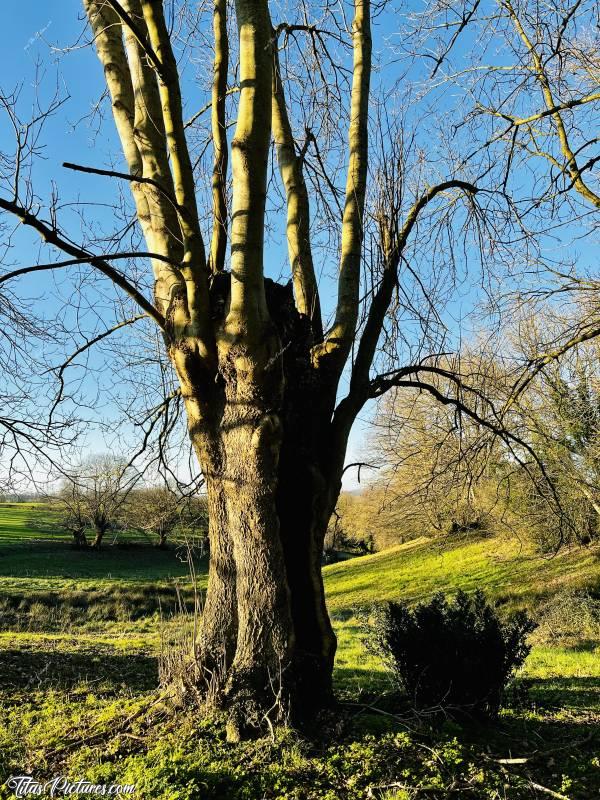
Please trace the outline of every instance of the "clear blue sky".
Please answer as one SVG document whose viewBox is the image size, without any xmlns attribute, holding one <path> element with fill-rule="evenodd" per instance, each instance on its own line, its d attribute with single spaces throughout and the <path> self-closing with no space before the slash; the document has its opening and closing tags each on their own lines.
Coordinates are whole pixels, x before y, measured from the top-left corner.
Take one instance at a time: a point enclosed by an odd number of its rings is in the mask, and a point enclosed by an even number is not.
<svg viewBox="0 0 600 800">
<path fill-rule="evenodd" d="M 109 207 L 115 196 L 115 184 L 108 180 L 76 174 L 62 168 L 62 162 L 66 160 L 102 167 L 114 164 L 119 148 L 110 118 L 102 127 L 100 135 L 96 135 L 90 124 L 78 122 L 88 114 L 104 89 L 101 69 L 92 49 L 81 46 L 86 40 L 81 0 L 4 0 L 3 26 L 0 32 L 0 50 L 2 57 L 0 84 L 5 93 L 19 87 L 21 112 L 26 119 L 38 93 L 41 98 L 48 98 L 56 88 L 60 96 L 69 98 L 45 127 L 43 157 L 37 159 L 32 177 L 36 193 L 46 202 L 56 184 L 62 201 L 61 223 L 74 239 L 80 239 L 80 219 L 71 204 L 81 200 L 94 203 L 87 211 L 98 226 L 110 231 L 113 217 Z M 40 308 L 50 317 L 56 304 L 55 276 L 47 274 L 23 279 L 19 292 L 25 287 L 30 296 L 38 298 Z M 39 244 L 24 231 L 16 239 L 18 246 L 12 255 L 16 265 L 34 263 L 39 257 Z M 467 282 L 444 311 L 456 318 L 470 311 L 477 295 L 472 285 Z M 348 455 L 348 462 L 358 460 L 362 457 L 361 446 L 373 408 L 364 411 L 353 432 Z M 267 263 L 275 265 L 273 271 L 277 274 L 285 258 L 285 249 L 280 231 L 271 242 Z M 0 122 L 0 151 L 11 152 L 14 146 L 14 133 L 3 116 Z M 203 104 L 205 97 L 190 80 L 184 86 L 190 113 Z M 391 33 L 393 16 L 391 12 L 387 18 L 378 20 L 376 38 Z M 98 307 L 85 309 L 79 322 L 93 330 Z M 327 310 L 332 308 L 334 297 L 333 284 L 327 284 L 322 299 Z M 103 445 L 98 437 L 90 432 L 87 445 L 95 450 Z M 589 261 L 592 257 L 591 246 L 581 244 L 580 256 Z M 461 49 L 469 46 L 468 33 L 456 49 L 460 59 Z M 439 97 L 440 108 L 453 101 L 450 97 Z M 92 356 L 92 365 L 101 366 L 100 356 Z M 353 476 L 347 475 L 347 486 L 354 486 Z M 110 409 L 102 409 L 102 413 L 110 413 Z M 51 255 L 46 250 L 45 261 Z"/>
<path fill-rule="evenodd" d="M 84 24 L 81 0 L 49 0 L 42 2 L 27 0 L 4 0 L 3 26 L 0 35 L 1 58 L 0 85 L 5 94 L 18 88 L 21 116 L 27 120 L 39 97 L 44 101 L 56 91 L 67 101 L 45 125 L 43 137 L 43 156 L 36 159 L 32 180 L 37 195 L 46 202 L 55 184 L 58 188 L 62 204 L 61 223 L 74 239 L 78 238 L 79 219 L 67 204 L 90 199 L 96 204 L 92 211 L 97 223 L 105 222 L 109 230 L 112 219 L 111 211 L 102 207 L 102 203 L 111 204 L 115 196 L 114 184 L 108 180 L 80 175 L 61 167 L 65 161 L 108 167 L 121 152 L 110 119 L 102 127 L 101 136 L 97 136 L 88 124 L 79 122 L 92 108 L 104 89 L 101 68 L 92 49 L 80 46 Z M 56 308 L 55 276 L 49 273 L 40 273 L 20 279 L 19 293 L 36 300 L 36 307 L 50 318 Z M 47 248 L 40 250 L 38 239 L 23 229 L 17 233 L 17 246 L 10 255 L 15 267 L 32 264 L 39 260 L 50 261 L 61 257 Z M 368 411 L 357 422 L 349 445 L 348 462 L 359 460 Z M 11 153 L 14 149 L 14 134 L 5 117 L 0 117 L 0 151 Z M 99 433 L 89 428 L 85 445 L 91 450 L 104 450 L 107 444 Z M 286 253 L 281 241 L 275 241 L 276 263 L 281 263 Z M 111 415 L 101 394 L 98 398 L 99 414 Z M 345 482 L 350 489 L 356 485 L 354 474 L 347 472 Z M 91 355 L 91 366 L 101 366 L 99 356 Z M 324 298 L 325 306 L 333 302 L 333 294 Z M 90 318 L 90 330 L 95 323 Z"/>
</svg>

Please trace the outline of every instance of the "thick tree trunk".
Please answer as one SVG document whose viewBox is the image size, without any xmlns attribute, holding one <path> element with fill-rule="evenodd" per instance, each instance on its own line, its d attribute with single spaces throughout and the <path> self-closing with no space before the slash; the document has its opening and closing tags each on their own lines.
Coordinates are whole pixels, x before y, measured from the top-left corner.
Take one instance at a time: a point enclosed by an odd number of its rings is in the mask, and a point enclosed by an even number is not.
<svg viewBox="0 0 600 800">
<path fill-rule="evenodd" d="M 349 416 L 333 429 L 337 385 L 354 340 L 358 310 L 367 153 L 367 127 L 370 62 L 369 0 L 356 0 L 352 31 L 354 63 L 349 140 L 350 147 L 337 308 L 334 325 L 324 340 L 310 244 L 309 210 L 301 159 L 296 155 L 280 71 L 272 53 L 276 43 L 266 0 L 235 0 L 238 35 L 238 116 L 231 148 L 232 181 L 230 274 L 222 273 L 226 214 L 223 92 L 227 84 L 227 4 L 216 0 L 213 129 L 215 134 L 214 239 L 209 269 L 206 261 L 196 200 L 195 176 L 186 140 L 176 63 L 161 0 L 124 0 L 124 5 L 84 0 L 113 105 L 113 112 L 131 175 L 144 179 L 131 181 L 138 217 L 150 250 L 155 253 L 155 320 L 161 325 L 185 404 L 190 435 L 207 483 L 211 567 L 196 656 L 210 696 L 231 708 L 231 736 L 238 736 L 247 724 L 260 727 L 265 718 L 310 714 L 329 700 L 336 642 L 326 610 L 320 560 L 328 519 L 338 496 Z M 272 118 L 288 205 L 288 243 L 296 292 L 264 279 L 265 208 Z"/>
<path fill-rule="evenodd" d="M 332 700 L 332 676 L 336 645 L 336 639 L 327 612 L 322 575 L 322 561 L 323 543 L 329 515 L 326 508 L 327 500 L 323 479 L 316 459 L 304 460 L 306 453 L 289 448 L 280 475 L 278 506 L 285 559 L 287 580 L 290 591 L 290 605 L 295 637 L 295 647 L 293 656 L 294 692 L 299 716 L 312 715 Z"/>
<path fill-rule="evenodd" d="M 294 656 L 295 690 L 299 707 L 310 715 L 331 700 L 333 663 L 336 649 L 336 640 L 327 612 L 322 575 L 322 555 L 326 530 L 338 493 L 332 491 L 328 442 L 330 410 L 323 406 L 320 380 L 313 368 L 310 357 L 311 327 L 308 319 L 278 305 L 274 313 L 288 345 L 284 355 L 285 390 L 282 418 L 284 432 L 280 455 L 277 498 L 277 509 L 280 521 L 288 584 L 290 588 L 292 617 L 296 639 Z M 290 316 L 295 322 L 289 325 Z"/>
<path fill-rule="evenodd" d="M 97 530 L 93 541 L 91 547 L 97 550 L 101 549 L 104 534 L 104 530 Z"/>
<path fill-rule="evenodd" d="M 301 721 L 331 701 L 333 664 L 336 642 L 326 609 L 321 570 L 323 540 L 334 497 L 328 477 L 325 438 L 328 422 L 318 401 L 319 384 L 310 362 L 310 321 L 296 312 L 289 289 L 267 282 L 267 301 L 273 329 L 264 336 L 266 351 L 249 359 L 243 347 L 229 341 L 221 355 L 222 409 L 207 425 L 190 431 L 207 480 L 210 548 L 209 581 L 197 645 L 199 665 L 208 691 L 208 699 L 230 710 L 229 734 L 232 739 L 264 726 L 265 718 Z M 226 291 L 228 276 L 221 276 Z"/>
<path fill-rule="evenodd" d="M 87 548 L 88 544 L 84 529 L 73 530 L 74 543 L 74 547 L 79 548 Z"/>
</svg>

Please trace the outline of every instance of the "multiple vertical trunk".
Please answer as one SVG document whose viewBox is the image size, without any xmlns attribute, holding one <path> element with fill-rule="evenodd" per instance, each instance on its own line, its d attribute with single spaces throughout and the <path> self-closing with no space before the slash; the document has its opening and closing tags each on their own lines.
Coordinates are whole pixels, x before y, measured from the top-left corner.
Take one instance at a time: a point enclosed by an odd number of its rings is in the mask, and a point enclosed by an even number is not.
<svg viewBox="0 0 600 800">
<path fill-rule="evenodd" d="M 140 224 L 154 258 L 155 306 L 185 405 L 190 436 L 205 478 L 208 496 L 210 551 L 209 581 L 196 649 L 208 696 L 230 708 L 230 735 L 237 738 L 248 727 L 261 727 L 266 718 L 299 718 L 311 714 L 329 701 L 336 641 L 327 613 L 321 571 L 321 556 L 327 523 L 338 496 L 350 418 L 334 421 L 337 386 L 353 341 L 357 319 L 367 150 L 367 118 L 370 66 L 369 0 L 356 0 L 353 32 L 354 66 L 349 135 L 349 166 L 343 226 L 338 308 L 334 329 L 324 336 L 311 250 L 308 196 L 287 113 L 285 97 L 266 0 L 235 0 L 239 42 L 239 95 L 237 123 L 231 150 L 233 186 L 230 271 L 224 270 L 227 227 L 225 105 L 228 65 L 226 2 L 214 0 L 215 50 L 211 119 L 214 144 L 212 243 L 206 258 L 196 207 L 194 176 L 186 141 L 176 64 L 160 0 L 83 0 L 111 97 L 116 124 L 132 178 L 132 190 Z M 288 208 L 287 230 L 293 290 L 264 279 L 263 255 L 268 156 L 273 132 Z"/>
</svg>

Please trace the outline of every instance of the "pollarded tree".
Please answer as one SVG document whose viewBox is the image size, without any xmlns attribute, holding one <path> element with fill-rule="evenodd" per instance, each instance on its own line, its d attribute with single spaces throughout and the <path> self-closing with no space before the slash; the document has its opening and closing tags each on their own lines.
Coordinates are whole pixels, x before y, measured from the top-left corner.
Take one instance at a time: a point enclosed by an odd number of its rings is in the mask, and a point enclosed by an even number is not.
<svg viewBox="0 0 600 800">
<path fill-rule="evenodd" d="M 330 700 L 336 641 L 326 608 L 321 569 L 324 536 L 341 487 L 349 432 L 364 404 L 393 386 L 426 391 L 480 419 L 463 401 L 469 389 L 434 359 L 446 343 L 444 304 L 457 277 L 454 227 L 466 244 L 480 243 L 486 265 L 508 261 L 514 245 L 535 242 L 535 231 L 513 223 L 520 208 L 512 202 L 510 137 L 490 139 L 487 130 L 462 126 L 468 108 L 459 108 L 453 126 L 446 121 L 447 103 L 424 109 L 424 121 L 414 117 L 413 102 L 424 94 L 401 92 L 407 76 L 394 73 L 371 92 L 373 16 L 386 13 L 387 26 L 397 19 L 383 4 L 372 10 L 370 0 L 354 0 L 349 23 L 345 7 L 335 11 L 327 4 L 301 4 L 293 22 L 271 22 L 267 0 L 235 0 L 236 35 L 227 21 L 227 0 L 214 0 L 214 51 L 211 117 L 213 151 L 210 247 L 204 247 L 201 189 L 203 143 L 196 140 L 194 125 L 203 110 L 184 123 L 182 93 L 185 87 L 175 55 L 187 23 L 190 37 L 204 36 L 202 9 L 189 21 L 182 0 L 177 25 L 168 25 L 162 0 L 83 0 L 127 167 L 126 171 L 87 169 L 129 183 L 146 249 L 124 252 L 79 245 L 59 230 L 53 208 L 52 222 L 44 222 L 27 192 L 20 194 L 17 168 L 16 190 L 0 206 L 71 257 L 61 264 L 88 263 L 131 297 L 160 328 L 186 411 L 188 431 L 206 482 L 210 527 L 209 581 L 197 646 L 199 665 L 221 703 L 231 709 L 232 735 L 238 735 L 241 721 L 289 710 L 302 717 Z M 264 251 L 270 141 L 274 140 L 287 214 L 286 232 L 292 289 L 265 279 Z M 329 240 L 339 260 L 336 301 L 329 324 L 321 315 L 330 298 L 322 292 L 316 255 L 326 253 Z M 112 262 L 144 257 L 152 260 L 154 300 Z M 225 98 L 235 98 L 237 110 L 234 138 L 229 142 Z M 426 378 L 433 370 L 457 388 L 447 398 Z M 473 18 L 478 2 L 471 13 L 465 8 L 457 37 Z M 514 184 L 527 195 L 537 176 Z M 427 147 L 434 135 L 440 141 L 428 164 Z M 450 52 L 456 40 L 453 21 L 447 25 Z M 295 60 L 288 56 L 299 36 L 301 40 Z M 24 268 L 2 276 L 2 281 L 28 271 Z M 228 177 L 229 152 L 231 156 L 231 204 Z M 346 189 L 339 188 L 342 166 Z"/>
</svg>

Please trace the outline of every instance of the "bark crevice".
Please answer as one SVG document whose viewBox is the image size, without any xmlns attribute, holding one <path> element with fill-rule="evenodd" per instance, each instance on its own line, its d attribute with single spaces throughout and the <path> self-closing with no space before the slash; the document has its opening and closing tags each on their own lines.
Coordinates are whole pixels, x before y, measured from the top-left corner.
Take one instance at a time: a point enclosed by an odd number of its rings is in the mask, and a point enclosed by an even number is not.
<svg viewBox="0 0 600 800">
<path fill-rule="evenodd" d="M 336 642 L 327 612 L 321 570 L 321 556 L 331 497 L 327 463 L 319 377 L 310 362 L 313 340 L 311 320 L 296 310 L 291 284 L 281 285 L 266 279 L 265 290 L 269 319 L 264 326 L 262 348 L 253 347 L 251 355 L 242 336 L 231 335 L 227 325 L 230 308 L 230 275 L 225 272 L 213 276 L 210 292 L 211 314 L 219 350 L 219 367 L 213 390 L 221 399 L 213 404 L 212 417 L 189 429 L 207 480 L 209 508 L 210 563 L 209 580 L 197 644 L 198 663 L 212 704 L 230 709 L 229 737 L 236 738 L 264 727 L 265 719 L 301 722 L 331 701 L 333 664 Z"/>
</svg>

